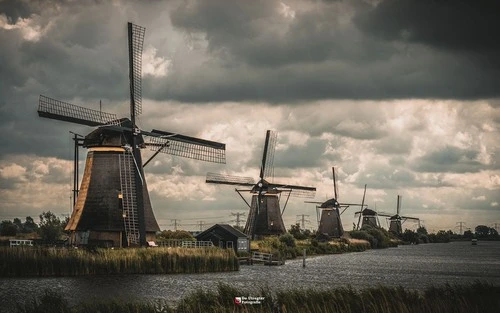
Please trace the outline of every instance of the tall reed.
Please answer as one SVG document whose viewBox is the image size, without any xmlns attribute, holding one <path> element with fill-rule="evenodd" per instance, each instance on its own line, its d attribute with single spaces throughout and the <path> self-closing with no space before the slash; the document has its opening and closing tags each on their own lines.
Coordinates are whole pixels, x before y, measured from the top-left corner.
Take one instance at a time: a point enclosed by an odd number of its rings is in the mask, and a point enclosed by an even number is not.
<svg viewBox="0 0 500 313">
<path fill-rule="evenodd" d="M 29 248 L 0 248 L 0 277 L 30 276 L 68 276 L 114 274 L 159 274 L 234 271 L 239 269 L 238 260 L 233 250 L 229 249 L 209 248 L 204 249 L 170 248 L 104 249 L 92 252 L 81 249 Z"/>
<path fill-rule="evenodd" d="M 473 284 L 463 286 L 455 285 L 447 285 L 427 288 L 424 292 L 410 291 L 400 287 L 386 287 L 382 286 L 360 290 L 356 290 L 348 287 L 325 290 L 307 289 L 298 289 L 273 292 L 267 288 L 263 288 L 259 291 L 251 293 L 223 284 L 219 284 L 216 289 L 210 290 L 199 289 L 186 296 L 174 308 L 163 302 L 122 303 L 111 299 L 106 302 L 81 303 L 71 307 L 62 296 L 49 291 L 38 299 L 28 301 L 24 304 L 18 304 L 17 313 L 53 312 L 64 313 L 77 313 L 98 312 L 102 313 L 121 312 L 155 312 L 178 313 L 215 312 L 226 313 L 232 312 L 281 313 L 429 313 L 433 312 L 446 313 L 497 313 L 500 306 L 500 287 L 478 282 Z M 234 303 L 234 296 L 264 297 L 260 304 L 247 304 L 239 305 Z"/>
</svg>

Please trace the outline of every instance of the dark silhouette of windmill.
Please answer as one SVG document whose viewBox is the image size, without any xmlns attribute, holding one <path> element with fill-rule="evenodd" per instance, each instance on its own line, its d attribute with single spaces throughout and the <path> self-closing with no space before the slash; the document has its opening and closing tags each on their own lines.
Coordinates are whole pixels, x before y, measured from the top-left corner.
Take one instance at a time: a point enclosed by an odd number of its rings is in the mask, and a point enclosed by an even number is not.
<svg viewBox="0 0 500 313">
<path fill-rule="evenodd" d="M 323 239 L 339 238 L 343 236 L 344 232 L 341 220 L 341 216 L 345 211 L 345 210 L 351 206 L 359 206 L 363 209 L 366 190 L 366 184 L 365 187 L 362 204 L 344 203 L 339 203 L 339 195 L 336 180 L 335 168 L 332 166 L 332 172 L 334 191 L 334 197 L 324 202 L 306 201 L 306 203 L 315 203 L 320 205 L 316 206 L 318 218 L 318 224 L 317 237 Z M 321 217 L 319 217 L 319 211 L 321 211 Z"/>
<path fill-rule="evenodd" d="M 419 222 L 419 218 L 404 216 L 400 216 L 402 201 L 402 196 L 398 195 L 397 197 L 397 201 L 396 214 L 392 216 L 384 213 L 378 214 L 381 216 L 389 217 L 390 224 L 389 225 L 389 231 L 394 233 L 398 235 L 401 235 L 403 231 L 402 228 L 402 224 L 408 220 L 413 220 Z"/>
<path fill-rule="evenodd" d="M 360 222 L 361 224 L 361 228 L 365 226 L 378 227 L 380 227 L 380 225 L 378 217 L 380 215 L 377 211 L 370 209 L 367 207 L 357 212 L 356 211 L 354 216 L 358 215 L 358 221 L 356 225 L 356 230 L 360 230 Z M 365 197 L 363 197 L 363 205 L 364 203 Z M 366 192 L 366 183 L 365 185 L 365 194 Z"/>
<path fill-rule="evenodd" d="M 366 208 L 361 211 L 355 212 L 355 216 L 357 215 L 359 216 L 358 221 L 356 228 L 358 231 L 360 228 L 360 221 L 361 223 L 361 228 L 365 226 L 380 227 L 380 224 L 378 219 L 379 213 L 371 209 L 367 208 Z"/>
<path fill-rule="evenodd" d="M 141 130 L 136 124 L 136 118 L 142 111 L 141 81 L 142 77 L 142 53 L 145 28 L 128 22 L 129 79 L 130 83 L 130 118 L 119 118 L 114 114 L 94 110 L 60 101 L 41 95 L 39 100 L 38 115 L 42 117 L 95 127 L 83 140 L 82 146 L 89 150 L 81 186 L 75 206 L 65 230 L 71 231 L 71 244 L 104 244 L 110 246 L 146 246 L 148 241 L 153 240 L 155 232 L 160 230 L 153 213 L 143 169 L 158 153 L 162 153 L 216 163 L 225 163 L 225 144 L 154 129 L 150 132 Z M 157 152 L 143 165 L 140 149 L 147 147 Z"/>
<path fill-rule="evenodd" d="M 251 189 L 235 189 L 250 209 L 244 231 L 249 236 L 253 239 L 271 235 L 280 235 L 286 232 L 282 217 L 290 196 L 305 197 L 313 197 L 316 190 L 314 187 L 309 187 L 269 182 L 268 178 L 272 176 L 274 155 L 277 138 L 277 133 L 269 130 L 267 130 L 259 178 L 257 182 L 251 177 L 242 177 L 211 173 L 207 173 L 206 182 L 208 183 L 232 185 L 251 187 Z M 279 200 L 283 192 L 287 192 L 287 199 L 281 212 Z M 240 192 L 246 191 L 252 194 L 251 204 L 250 205 Z"/>
</svg>

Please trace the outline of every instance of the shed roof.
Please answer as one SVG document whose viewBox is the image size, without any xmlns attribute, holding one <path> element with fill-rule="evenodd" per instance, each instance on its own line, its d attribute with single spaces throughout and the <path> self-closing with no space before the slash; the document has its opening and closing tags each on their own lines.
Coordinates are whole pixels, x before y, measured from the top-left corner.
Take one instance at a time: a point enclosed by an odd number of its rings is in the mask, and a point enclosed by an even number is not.
<svg viewBox="0 0 500 313">
<path fill-rule="evenodd" d="M 216 224 L 206 230 L 195 236 L 197 238 L 205 235 L 211 232 L 216 228 L 218 228 L 222 229 L 226 232 L 236 237 L 241 238 L 243 237 L 248 238 L 248 236 L 242 232 L 227 224 Z"/>
</svg>

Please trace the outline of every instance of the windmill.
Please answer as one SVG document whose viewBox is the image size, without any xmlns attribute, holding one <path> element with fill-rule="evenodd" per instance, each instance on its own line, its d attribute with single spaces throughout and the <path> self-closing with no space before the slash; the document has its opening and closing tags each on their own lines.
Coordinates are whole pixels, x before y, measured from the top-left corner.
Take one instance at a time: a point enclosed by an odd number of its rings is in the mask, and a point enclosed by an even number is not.
<svg viewBox="0 0 500 313">
<path fill-rule="evenodd" d="M 380 222 L 379 224 L 378 216 L 381 215 L 374 210 L 368 208 L 368 207 L 363 209 L 363 207 L 361 211 L 355 212 L 355 216 L 358 215 L 358 221 L 356 225 L 356 230 L 360 230 L 360 222 L 361 224 L 361 228 L 366 225 L 374 227 L 380 227 Z M 363 196 L 363 205 L 364 205 L 365 196 Z M 366 192 L 366 183 L 365 185 L 365 194 Z"/>
<path fill-rule="evenodd" d="M 410 220 L 414 220 L 418 222 L 420 221 L 419 218 L 403 216 L 400 216 L 401 207 L 402 203 L 402 196 L 398 195 L 397 200 L 396 215 L 390 215 L 382 214 L 381 212 L 380 216 L 384 216 L 389 217 L 390 224 L 389 227 L 389 231 L 394 233 L 398 235 L 402 234 L 402 225 L 405 221 Z"/>
<path fill-rule="evenodd" d="M 358 221 L 356 228 L 358 231 L 360 228 L 360 221 L 361 223 L 361 228 L 366 225 L 368 225 L 374 227 L 380 227 L 380 224 L 378 218 L 379 214 L 375 211 L 368 208 L 366 208 L 361 211 L 355 212 L 355 216 L 357 215 L 359 216 Z"/>
<path fill-rule="evenodd" d="M 268 178 L 272 176 L 274 155 L 277 139 L 277 133 L 269 130 L 267 130 L 259 177 L 257 183 L 252 177 L 242 177 L 211 173 L 207 173 L 206 182 L 208 183 L 221 184 L 251 187 L 251 189 L 235 189 L 250 209 L 244 231 L 244 233 L 254 239 L 264 236 L 273 235 L 280 235 L 286 232 L 282 217 L 290 196 L 305 197 L 313 197 L 316 190 L 314 187 L 309 187 L 285 184 L 280 184 L 269 182 Z M 279 200 L 283 192 L 287 192 L 287 198 L 282 211 L 280 211 L 280 207 Z M 250 192 L 252 196 L 250 205 L 240 192 Z"/>
<path fill-rule="evenodd" d="M 364 202 L 366 191 L 366 184 L 365 187 L 362 204 L 342 203 L 338 202 L 339 196 L 338 190 L 336 182 L 335 168 L 332 166 L 332 172 L 334 191 L 334 197 L 324 202 L 306 201 L 306 203 L 313 203 L 320 204 L 316 206 L 318 218 L 318 227 L 317 236 L 324 238 L 339 238 L 343 236 L 344 232 L 340 216 L 344 213 L 347 208 L 351 206 L 358 206 L 365 207 Z M 319 217 L 319 211 L 321 211 L 321 217 Z"/>
<path fill-rule="evenodd" d="M 82 181 L 77 200 L 70 219 L 65 229 L 71 232 L 70 243 L 75 244 L 103 244 L 109 246 L 146 246 L 148 241 L 153 240 L 155 232 L 160 230 L 153 213 L 143 169 L 158 153 L 162 153 L 216 163 L 225 163 L 225 144 L 154 129 L 150 132 L 141 130 L 136 124 L 136 118 L 142 111 L 141 81 L 142 77 L 142 53 L 145 28 L 128 22 L 129 79 L 130 89 L 130 118 L 118 118 L 115 114 L 94 110 L 57 100 L 41 95 L 39 99 L 38 114 L 42 117 L 95 127 L 95 129 L 84 137 L 82 146 L 88 149 L 86 163 Z M 146 147 L 156 152 L 143 164 L 140 150 Z"/>
</svg>

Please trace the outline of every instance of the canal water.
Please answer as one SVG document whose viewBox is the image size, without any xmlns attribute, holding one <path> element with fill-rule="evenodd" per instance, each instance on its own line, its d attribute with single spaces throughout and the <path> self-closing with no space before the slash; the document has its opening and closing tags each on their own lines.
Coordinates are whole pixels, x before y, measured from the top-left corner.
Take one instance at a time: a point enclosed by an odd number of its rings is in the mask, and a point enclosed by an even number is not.
<svg viewBox="0 0 500 313">
<path fill-rule="evenodd" d="M 444 244 L 431 244 L 411 245 L 379 250 L 371 250 L 363 252 L 311 257 L 306 260 L 306 267 L 302 268 L 302 259 L 289 260 L 284 266 L 242 265 L 239 272 L 201 274 L 155 275 L 114 275 L 86 277 L 34 278 L 0 278 L 0 302 L 4 309 L 41 294 L 48 289 L 60 292 L 73 303 L 84 301 L 116 299 L 135 300 L 148 300 L 162 299 L 173 304 L 185 295 L 198 288 L 209 289 L 215 288 L 218 283 L 225 283 L 248 291 L 250 295 L 262 287 L 268 287 L 272 290 L 278 290 L 294 288 L 321 288 L 340 287 L 349 285 L 354 288 L 373 287 L 378 285 L 399 286 L 415 290 L 421 290 L 430 285 L 453 284 L 466 284 L 479 281 L 500 285 L 500 242 L 488 242 L 480 241 L 477 246 L 472 246 L 470 242 L 455 242 Z"/>
</svg>

